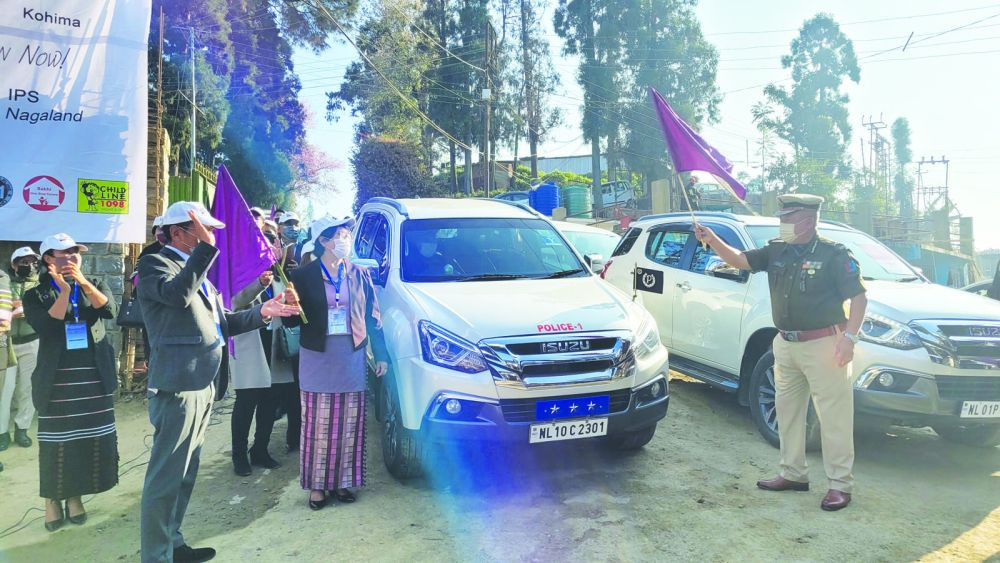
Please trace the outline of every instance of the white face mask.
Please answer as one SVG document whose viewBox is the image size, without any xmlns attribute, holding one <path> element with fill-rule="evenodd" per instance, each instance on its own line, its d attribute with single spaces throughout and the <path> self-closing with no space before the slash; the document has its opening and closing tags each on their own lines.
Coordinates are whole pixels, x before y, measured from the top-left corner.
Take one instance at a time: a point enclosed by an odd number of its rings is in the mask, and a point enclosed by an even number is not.
<svg viewBox="0 0 1000 563">
<path fill-rule="evenodd" d="M 331 252 L 339 259 L 343 259 L 347 258 L 350 254 L 351 250 L 351 241 L 346 239 L 337 239 L 334 247 Z"/>
<path fill-rule="evenodd" d="M 791 243 L 795 241 L 797 237 L 795 230 L 796 224 L 792 223 L 779 223 L 779 238 L 783 241 L 787 243 Z"/>
</svg>

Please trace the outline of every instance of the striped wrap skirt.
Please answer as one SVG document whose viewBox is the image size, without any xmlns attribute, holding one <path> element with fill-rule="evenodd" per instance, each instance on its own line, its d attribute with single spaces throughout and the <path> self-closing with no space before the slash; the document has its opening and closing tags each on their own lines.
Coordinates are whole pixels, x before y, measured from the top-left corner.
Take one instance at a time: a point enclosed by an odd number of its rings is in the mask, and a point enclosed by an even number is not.
<svg viewBox="0 0 1000 563">
<path fill-rule="evenodd" d="M 326 393 L 301 391 L 302 424 L 300 449 L 301 485 L 304 490 L 331 490 L 363 487 L 365 483 L 366 463 L 365 420 L 365 392 Z"/>
<path fill-rule="evenodd" d="M 107 491 L 117 485 L 119 456 L 117 442 L 113 395 L 104 392 L 96 367 L 67 367 L 57 370 L 49 403 L 43 415 L 39 415 L 37 439 L 39 444 L 40 496 L 47 499 L 60 500 Z"/>
</svg>

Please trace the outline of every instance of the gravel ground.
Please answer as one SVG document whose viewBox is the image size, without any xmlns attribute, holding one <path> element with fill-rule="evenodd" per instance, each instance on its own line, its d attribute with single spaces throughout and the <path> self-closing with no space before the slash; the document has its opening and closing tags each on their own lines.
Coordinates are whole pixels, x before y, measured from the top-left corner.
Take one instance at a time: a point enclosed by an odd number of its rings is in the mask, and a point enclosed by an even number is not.
<svg viewBox="0 0 1000 563">
<path fill-rule="evenodd" d="M 775 474 L 777 452 L 758 436 L 747 413 L 730 396 L 693 381 L 673 381 L 670 411 L 649 447 L 630 455 L 611 454 L 581 443 L 485 450 L 455 449 L 436 452 L 434 477 L 401 484 L 389 476 L 382 465 L 376 427 L 370 421 L 369 482 L 354 506 L 332 505 L 319 512 L 310 511 L 298 483 L 297 459 L 283 454 L 283 420 L 276 429 L 272 451 L 285 466 L 275 471 L 256 470 L 250 479 L 234 476 L 229 459 L 229 403 L 223 403 L 202 457 L 202 469 L 184 527 L 190 545 L 217 547 L 220 561 L 348 560 L 357 561 L 637 561 L 688 560 L 711 561 L 965 561 L 1000 560 L 1000 449 L 983 450 L 947 444 L 929 430 L 858 431 L 855 502 L 841 513 L 823 513 L 818 506 L 826 489 L 819 456 L 811 456 L 813 491 L 806 493 L 772 493 L 756 490 L 755 480 Z M 43 530 L 37 487 L 37 450 L 13 447 L 0 455 L 8 470 L 0 474 L 0 561 L 137 561 L 139 501 L 150 429 L 142 401 L 119 403 L 118 417 L 123 476 L 118 487 L 87 502 L 90 522 L 49 534 Z"/>
</svg>

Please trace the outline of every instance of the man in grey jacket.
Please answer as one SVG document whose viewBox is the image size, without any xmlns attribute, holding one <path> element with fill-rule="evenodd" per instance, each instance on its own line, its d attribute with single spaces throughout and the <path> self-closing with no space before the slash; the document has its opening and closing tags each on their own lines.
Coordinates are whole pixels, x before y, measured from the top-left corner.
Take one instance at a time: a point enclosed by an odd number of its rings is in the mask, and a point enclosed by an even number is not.
<svg viewBox="0 0 1000 563">
<path fill-rule="evenodd" d="M 193 549 L 185 543 L 180 528 L 196 479 L 201 451 L 213 403 L 224 395 L 228 381 L 228 356 L 226 345 L 228 337 L 262 328 L 272 317 L 286 317 L 298 313 L 299 309 L 274 299 L 237 313 L 225 310 L 218 292 L 206 278 L 209 269 L 218 255 L 213 230 L 226 227 L 198 203 L 178 202 L 169 207 L 162 220 L 167 245 L 158 253 L 144 256 L 138 264 L 138 292 L 144 320 L 151 346 L 149 366 L 149 416 L 155 431 L 141 502 L 141 558 L 142 562 L 207 561 L 215 557 L 215 550 L 208 548 Z"/>
</svg>

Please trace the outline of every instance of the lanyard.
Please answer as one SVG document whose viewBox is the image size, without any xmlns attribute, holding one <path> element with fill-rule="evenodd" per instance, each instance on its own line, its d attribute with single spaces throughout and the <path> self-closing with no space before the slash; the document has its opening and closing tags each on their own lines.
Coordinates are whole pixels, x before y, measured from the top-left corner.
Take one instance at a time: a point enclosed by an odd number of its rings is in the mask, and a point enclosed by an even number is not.
<svg viewBox="0 0 1000 563">
<path fill-rule="evenodd" d="M 72 309 L 75 322 L 79 322 L 78 302 L 79 284 L 74 283 L 73 287 L 73 291 L 70 296 L 70 302 Z M 50 283 L 56 291 L 57 295 L 61 292 L 58 286 L 54 281 L 55 280 L 50 280 Z"/>
<path fill-rule="evenodd" d="M 325 276 L 331 285 L 333 285 L 336 293 L 335 300 L 336 298 L 336 307 L 339 308 L 340 298 L 344 272 L 344 263 L 341 262 L 338 269 L 338 276 L 335 282 L 321 260 L 320 262 L 320 266 Z"/>
</svg>

